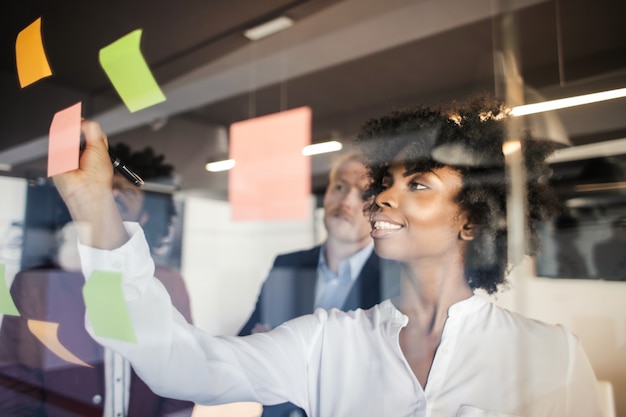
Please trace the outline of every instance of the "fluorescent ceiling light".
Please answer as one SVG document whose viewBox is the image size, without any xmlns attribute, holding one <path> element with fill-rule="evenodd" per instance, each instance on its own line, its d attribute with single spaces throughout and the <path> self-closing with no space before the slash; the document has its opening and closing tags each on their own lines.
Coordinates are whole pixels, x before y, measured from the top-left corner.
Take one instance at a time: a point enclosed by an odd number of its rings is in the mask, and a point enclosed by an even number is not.
<svg viewBox="0 0 626 417">
<path fill-rule="evenodd" d="M 591 184 L 583 184 L 574 186 L 575 191 L 579 192 L 602 191 L 620 189 L 626 188 L 626 181 L 620 181 L 618 182 L 605 183 Z"/>
<path fill-rule="evenodd" d="M 581 105 L 593 103 L 617 98 L 626 97 L 626 87 L 618 89 L 572 97 L 518 106 L 513 108 L 511 112 L 512 116 L 521 116 L 554 110 Z"/>
<path fill-rule="evenodd" d="M 304 156 L 308 156 L 338 151 L 342 149 L 342 143 L 337 141 L 330 141 L 328 142 L 319 143 L 306 146 L 302 149 L 302 153 Z"/>
<path fill-rule="evenodd" d="M 626 88 L 618 89 L 572 97 L 547 101 L 514 107 L 510 113 L 514 116 L 521 116 L 533 114 L 602 101 L 619 98 L 626 97 Z M 309 145 L 303 148 L 302 153 L 304 156 L 308 156 L 337 151 L 342 150 L 342 142 L 334 141 L 320 143 Z M 226 160 L 206 164 L 206 171 L 216 172 L 228 170 L 232 168 L 235 164 L 235 160 Z M 266 34 L 255 39 L 259 39 L 265 36 L 292 25 L 291 19 L 285 18 L 291 22 L 289 25 L 277 30 L 273 32 L 263 29 Z M 245 33 L 263 28 L 271 23 L 281 19 L 280 18 L 249 30 Z M 516 150 L 514 146 L 502 150 L 506 154 Z M 249 36 L 246 34 L 251 40 L 253 35 Z"/>
<path fill-rule="evenodd" d="M 282 16 L 275 19 L 269 21 L 245 31 L 244 36 L 251 40 L 256 41 L 286 29 L 294 25 L 294 21 L 286 16 Z"/>
<path fill-rule="evenodd" d="M 302 149 L 302 153 L 304 156 L 308 156 L 338 151 L 342 149 L 343 146 L 341 142 L 335 141 L 330 141 L 306 146 Z M 233 168 L 235 164 L 235 160 L 231 159 L 207 163 L 205 169 L 211 172 L 217 172 L 229 170 Z"/>
<path fill-rule="evenodd" d="M 229 160 L 215 161 L 217 162 L 207 163 L 205 167 L 206 170 L 212 172 L 217 172 L 229 170 L 233 168 L 235 164 L 235 160 L 231 159 L 227 159 Z"/>
<path fill-rule="evenodd" d="M 556 163 L 572 161 L 617 155 L 626 153 L 626 138 L 621 139 L 605 141 L 559 149 L 558 149 L 546 160 L 550 163 Z"/>
<path fill-rule="evenodd" d="M 504 142 L 502 146 L 502 150 L 504 155 L 510 155 L 518 152 L 521 151 L 521 144 L 519 140 L 514 140 L 512 141 L 508 141 Z"/>
</svg>

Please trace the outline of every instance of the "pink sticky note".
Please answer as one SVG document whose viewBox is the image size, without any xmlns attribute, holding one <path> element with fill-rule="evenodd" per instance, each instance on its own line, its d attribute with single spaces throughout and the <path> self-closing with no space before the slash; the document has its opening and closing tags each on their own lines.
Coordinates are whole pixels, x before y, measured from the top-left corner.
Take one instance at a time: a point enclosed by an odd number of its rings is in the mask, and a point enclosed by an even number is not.
<svg viewBox="0 0 626 417">
<path fill-rule="evenodd" d="M 231 204 L 231 219 L 235 221 L 268 220 L 291 220 L 306 219 L 310 214 L 311 172 L 310 157 L 301 155 L 303 147 L 310 144 L 312 111 L 307 106 L 231 124 L 230 130 L 230 159 L 235 159 L 235 166 L 229 172 L 229 200 Z"/>
<path fill-rule="evenodd" d="M 49 136 L 48 159 L 48 177 L 65 172 L 77 169 L 79 165 L 80 133 L 82 102 L 76 104 L 58 112 L 54 116 L 50 128 Z"/>
</svg>

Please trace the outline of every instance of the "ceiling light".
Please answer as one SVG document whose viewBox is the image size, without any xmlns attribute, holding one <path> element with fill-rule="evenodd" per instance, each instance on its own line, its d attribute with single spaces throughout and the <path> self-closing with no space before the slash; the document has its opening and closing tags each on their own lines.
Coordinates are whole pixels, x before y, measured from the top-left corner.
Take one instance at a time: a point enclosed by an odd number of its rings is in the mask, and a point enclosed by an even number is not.
<svg viewBox="0 0 626 417">
<path fill-rule="evenodd" d="M 337 141 L 330 141 L 328 142 L 319 143 L 306 146 L 302 149 L 302 153 L 304 156 L 308 156 L 338 151 L 342 149 L 342 143 Z"/>
<path fill-rule="evenodd" d="M 343 146 L 341 142 L 337 141 L 331 141 L 305 146 L 302 150 L 302 155 L 307 156 L 315 155 L 325 153 L 333 152 L 341 150 Z M 235 164 L 235 159 L 229 159 L 208 163 L 206 164 L 205 169 L 211 172 L 217 172 L 231 170 Z"/>
<path fill-rule="evenodd" d="M 577 192 L 604 191 L 610 190 L 621 189 L 626 188 L 626 181 L 619 181 L 617 182 L 606 183 L 588 184 L 583 184 L 574 186 L 574 190 Z"/>
<path fill-rule="evenodd" d="M 235 164 L 235 160 L 231 159 L 227 159 L 229 160 L 225 160 L 208 163 L 206 164 L 205 169 L 210 172 L 216 172 L 225 171 L 229 170 L 233 168 Z"/>
<path fill-rule="evenodd" d="M 294 21 L 286 16 L 282 16 L 275 19 L 269 21 L 245 31 L 244 36 L 251 40 L 256 41 L 286 29 L 294 25 Z"/>
<path fill-rule="evenodd" d="M 502 150 L 504 155 L 511 155 L 520 151 L 521 149 L 521 145 L 520 141 L 516 140 L 511 140 L 513 141 L 508 141 L 504 142 L 502 146 Z"/>
<path fill-rule="evenodd" d="M 543 112 L 581 105 L 593 103 L 617 98 L 626 97 L 626 87 L 618 89 L 595 93 L 548 101 L 518 106 L 513 108 L 511 112 L 512 116 L 521 116 Z"/>
</svg>

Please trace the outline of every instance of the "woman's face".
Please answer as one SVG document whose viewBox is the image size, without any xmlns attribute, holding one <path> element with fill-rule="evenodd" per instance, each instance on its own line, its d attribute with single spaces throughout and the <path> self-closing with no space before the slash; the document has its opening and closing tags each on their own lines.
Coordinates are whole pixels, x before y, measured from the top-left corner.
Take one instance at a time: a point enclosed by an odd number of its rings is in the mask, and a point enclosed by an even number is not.
<svg viewBox="0 0 626 417">
<path fill-rule="evenodd" d="M 463 240 L 468 240 L 466 216 L 461 214 L 455 199 L 462 186 L 462 179 L 459 172 L 449 167 L 434 168 L 427 171 L 408 174 L 404 165 L 399 162 L 391 166 L 383 180 L 382 187 L 383 191 L 376 197 L 371 216 L 371 234 L 374 239 L 376 252 L 380 257 L 406 262 L 410 262 L 422 259 L 436 259 L 449 260 L 452 255 L 456 260 Z"/>
</svg>

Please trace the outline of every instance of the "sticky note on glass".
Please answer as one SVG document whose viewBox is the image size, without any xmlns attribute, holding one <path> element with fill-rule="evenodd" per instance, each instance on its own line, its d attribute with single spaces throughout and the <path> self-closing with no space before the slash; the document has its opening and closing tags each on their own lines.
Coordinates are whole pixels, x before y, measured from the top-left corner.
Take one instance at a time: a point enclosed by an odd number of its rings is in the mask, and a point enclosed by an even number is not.
<svg viewBox="0 0 626 417">
<path fill-rule="evenodd" d="M 28 328 L 35 337 L 45 346 L 51 351 L 65 361 L 78 365 L 88 367 L 93 367 L 76 356 L 61 343 L 58 337 L 58 333 L 59 323 L 32 320 L 28 320 L 27 323 Z"/>
<path fill-rule="evenodd" d="M 83 294 L 85 301 L 88 316 L 92 324 L 94 332 L 97 336 L 129 342 L 136 343 L 136 338 L 122 291 L 122 275 L 117 272 L 100 271 L 96 270 L 90 276 L 83 288 Z"/>
<path fill-rule="evenodd" d="M 0 314 L 3 314 L 15 316 L 20 316 L 20 315 L 13 300 L 8 287 L 5 280 L 5 265 L 0 263 Z"/>
<path fill-rule="evenodd" d="M 65 172 L 77 169 L 79 165 L 80 141 L 80 133 L 82 105 L 80 102 L 76 104 L 58 112 L 54 115 L 49 132 L 48 157 L 48 177 Z"/>
<path fill-rule="evenodd" d="M 134 112 L 167 100 L 154 78 L 140 50 L 140 45 L 142 30 L 138 29 L 128 34 L 100 50 L 99 57 L 100 64 L 123 101 L 131 112 Z"/>
<path fill-rule="evenodd" d="M 235 221 L 274 220 L 296 220 L 305 219 L 310 216 L 311 165 L 310 158 L 302 154 L 302 148 L 310 144 L 312 111 L 307 106 L 231 124 L 230 132 L 230 159 L 235 159 L 235 165 L 229 172 L 229 201 L 231 205 L 231 218 Z"/>
<path fill-rule="evenodd" d="M 16 40 L 16 60 L 17 70 L 20 86 L 23 88 L 39 80 L 52 74 L 44 49 L 41 33 L 41 18 L 39 18 L 19 33 Z"/>
</svg>

